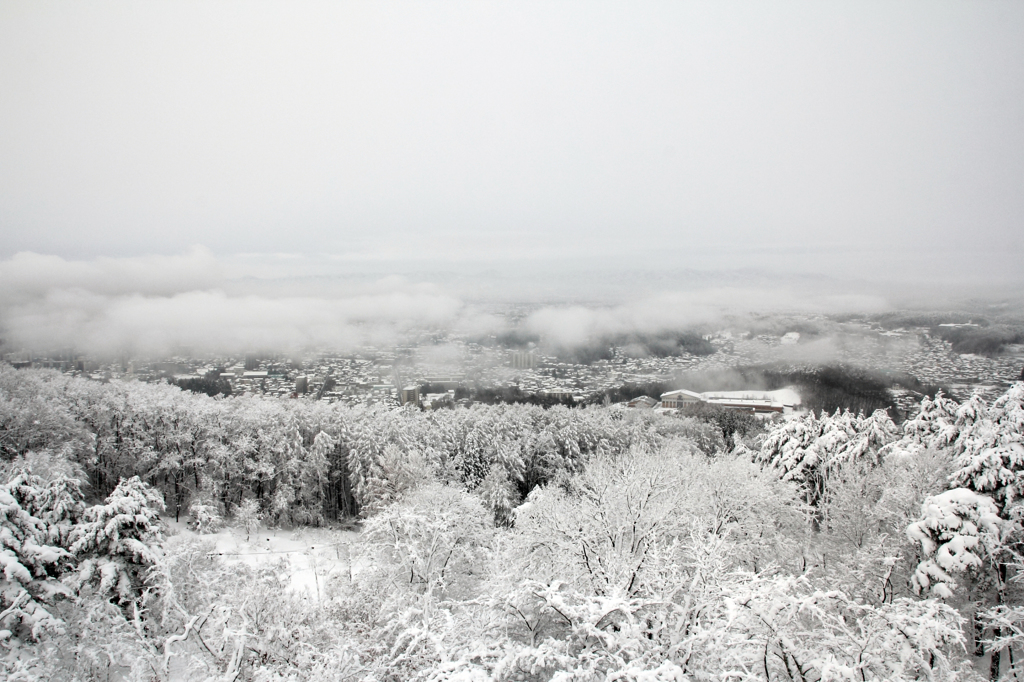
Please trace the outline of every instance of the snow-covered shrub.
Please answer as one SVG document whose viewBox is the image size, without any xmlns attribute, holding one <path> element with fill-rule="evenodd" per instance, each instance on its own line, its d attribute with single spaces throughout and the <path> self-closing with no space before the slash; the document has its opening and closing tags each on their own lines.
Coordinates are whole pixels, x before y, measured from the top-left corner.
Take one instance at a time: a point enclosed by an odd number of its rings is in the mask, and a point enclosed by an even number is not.
<svg viewBox="0 0 1024 682">
<path fill-rule="evenodd" d="M 223 525 L 223 518 L 217 505 L 206 501 L 197 500 L 192 503 L 189 508 L 189 513 L 191 517 L 191 526 L 194 531 L 201 533 L 214 533 L 220 530 Z"/>
</svg>

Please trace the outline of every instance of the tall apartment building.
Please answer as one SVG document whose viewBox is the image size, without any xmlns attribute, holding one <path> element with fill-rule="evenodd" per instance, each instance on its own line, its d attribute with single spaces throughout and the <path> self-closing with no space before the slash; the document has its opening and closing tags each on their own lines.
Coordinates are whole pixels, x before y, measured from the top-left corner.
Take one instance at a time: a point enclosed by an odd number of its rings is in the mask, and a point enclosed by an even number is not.
<svg viewBox="0 0 1024 682">
<path fill-rule="evenodd" d="M 535 351 L 514 350 L 511 355 L 511 367 L 515 369 L 535 369 L 537 366 L 537 357 Z"/>
<path fill-rule="evenodd" d="M 420 399 L 419 386 L 415 385 L 409 385 L 402 389 L 400 393 L 400 404 L 404 405 L 411 403 L 418 405 L 420 404 Z"/>
</svg>

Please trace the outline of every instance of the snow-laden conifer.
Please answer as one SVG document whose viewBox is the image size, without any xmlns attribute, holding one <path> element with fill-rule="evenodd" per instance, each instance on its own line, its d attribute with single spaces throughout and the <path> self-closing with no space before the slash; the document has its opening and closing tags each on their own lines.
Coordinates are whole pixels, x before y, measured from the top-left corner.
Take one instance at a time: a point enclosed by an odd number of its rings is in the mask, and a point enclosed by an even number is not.
<svg viewBox="0 0 1024 682">
<path fill-rule="evenodd" d="M 825 495 L 829 479 L 842 467 L 851 462 L 869 458 L 876 464 L 898 436 L 898 429 L 884 410 L 879 410 L 868 417 L 858 416 L 848 411 L 838 411 L 817 417 L 812 413 L 783 422 L 771 430 L 765 438 L 756 459 L 763 465 L 776 470 L 782 479 L 796 483 L 804 488 L 806 502 L 813 506 L 818 506 Z"/>
<path fill-rule="evenodd" d="M 55 546 L 66 547 L 70 544 L 70 536 L 75 524 L 79 522 L 85 507 L 81 490 L 81 481 L 61 473 L 49 480 L 21 470 L 7 483 L 8 490 L 28 513 L 44 522 L 46 526 L 47 542 Z"/>
<path fill-rule="evenodd" d="M 953 444 L 957 468 L 951 476 L 952 484 L 967 487 L 976 491 L 991 494 L 1000 508 L 1010 505 L 1024 494 L 1024 382 L 1017 382 L 989 407 L 976 395 L 961 407 L 957 416 L 957 438 Z"/>
<path fill-rule="evenodd" d="M 38 638 L 43 631 L 59 631 L 63 623 L 47 608 L 56 594 L 65 594 L 67 590 L 56 580 L 67 565 L 71 555 L 61 547 L 49 543 L 51 535 L 47 522 L 31 514 L 32 505 L 42 494 L 34 485 L 33 477 L 20 475 L 0 488 L 0 642 L 16 635 L 18 628 L 25 628 L 30 638 Z"/>
<path fill-rule="evenodd" d="M 933 399 L 927 396 L 923 397 L 918 412 L 903 424 L 903 440 L 905 446 L 915 448 L 934 448 L 947 446 L 955 440 L 957 432 L 955 424 L 960 404 L 943 394 L 940 389 Z"/>
<path fill-rule="evenodd" d="M 101 592 L 113 592 L 122 603 L 138 597 L 143 571 L 157 560 L 155 547 L 161 536 L 159 513 L 165 508 L 162 495 L 137 477 L 122 480 L 102 504 L 87 508 L 83 514 L 83 521 L 72 531 L 70 551 L 81 559 L 78 572 L 73 582 L 78 587 L 95 582 Z"/>
<path fill-rule="evenodd" d="M 822 430 L 821 425 L 814 413 L 810 412 L 806 415 L 784 422 L 771 430 L 764 440 L 758 458 L 761 463 L 778 471 L 784 480 L 791 480 L 802 483 L 809 479 L 820 463 L 820 453 L 817 447 L 817 440 Z"/>
<path fill-rule="evenodd" d="M 991 498 L 964 488 L 957 488 L 926 499 L 922 506 L 921 519 L 907 527 L 908 538 L 920 544 L 924 558 L 919 564 L 912 579 L 916 592 L 928 591 L 941 598 L 950 598 L 957 585 L 956 576 L 971 571 L 979 573 L 998 552 L 1002 539 L 998 510 Z"/>
</svg>

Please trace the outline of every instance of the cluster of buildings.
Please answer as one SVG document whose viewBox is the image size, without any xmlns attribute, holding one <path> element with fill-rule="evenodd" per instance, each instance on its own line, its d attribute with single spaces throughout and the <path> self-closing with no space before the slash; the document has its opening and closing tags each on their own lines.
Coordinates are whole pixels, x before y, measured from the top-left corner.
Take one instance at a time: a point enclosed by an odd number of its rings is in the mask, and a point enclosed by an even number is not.
<svg viewBox="0 0 1024 682">
<path fill-rule="evenodd" d="M 807 315 L 796 326 L 817 331 L 803 334 L 780 329 L 774 333 L 724 330 L 704 337 L 716 351 L 707 355 L 684 354 L 664 357 L 637 357 L 624 348 L 613 348 L 610 356 L 584 365 L 546 354 L 538 347 L 504 349 L 497 339 L 474 340 L 457 334 L 433 331 L 411 336 L 391 348 L 366 347 L 350 353 L 310 352 L 301 357 L 274 355 L 193 358 L 186 355 L 153 361 L 123 358 L 102 362 L 67 351 L 42 357 L 23 352 L 5 353 L 2 359 L 17 367 L 47 367 L 93 379 L 132 378 L 144 381 L 199 379 L 227 382 L 234 394 L 252 393 L 285 399 L 315 399 L 352 404 L 380 403 L 397 406 L 412 404 L 433 408 L 464 402 L 466 388 L 515 388 L 522 394 L 574 402 L 630 384 L 685 383 L 685 375 L 774 363 L 805 366 L 820 363 L 839 363 L 912 375 L 924 383 L 946 385 L 965 395 L 975 391 L 995 393 L 1020 376 L 1024 350 L 993 358 L 955 353 L 949 343 L 931 335 L 928 328 L 886 330 L 866 320 L 835 321 L 823 316 Z M 704 403 L 763 413 L 785 411 L 793 402 L 767 395 L 675 392 L 637 399 L 632 406 L 674 410 L 688 403 Z M 912 401 L 915 397 L 897 395 L 897 400 Z"/>
<path fill-rule="evenodd" d="M 760 414 L 773 414 L 790 413 L 799 408 L 800 403 L 799 396 L 791 390 L 768 392 L 760 392 L 742 391 L 738 392 L 700 393 L 683 389 L 662 393 L 659 401 L 645 395 L 627 402 L 627 407 L 648 408 L 660 408 L 666 410 L 676 410 L 699 405 L 710 405 L 723 408 Z"/>
</svg>

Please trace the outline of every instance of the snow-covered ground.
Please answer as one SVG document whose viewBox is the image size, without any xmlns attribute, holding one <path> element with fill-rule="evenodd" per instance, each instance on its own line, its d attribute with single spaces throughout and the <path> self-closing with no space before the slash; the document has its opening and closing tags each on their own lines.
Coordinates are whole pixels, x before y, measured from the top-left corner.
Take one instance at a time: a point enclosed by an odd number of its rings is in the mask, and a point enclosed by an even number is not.
<svg viewBox="0 0 1024 682">
<path fill-rule="evenodd" d="M 185 523 L 171 520 L 167 522 L 168 533 L 197 537 L 214 542 L 215 550 L 227 564 L 243 563 L 253 567 L 263 567 L 271 565 L 283 565 L 282 579 L 297 596 L 313 600 L 322 598 L 324 585 L 334 577 L 350 579 L 352 574 L 352 564 L 350 560 L 350 548 L 358 536 L 357 532 L 349 530 L 299 528 L 294 530 L 261 527 L 247 539 L 244 530 L 228 527 L 216 533 L 201 535 L 189 529 Z"/>
</svg>

